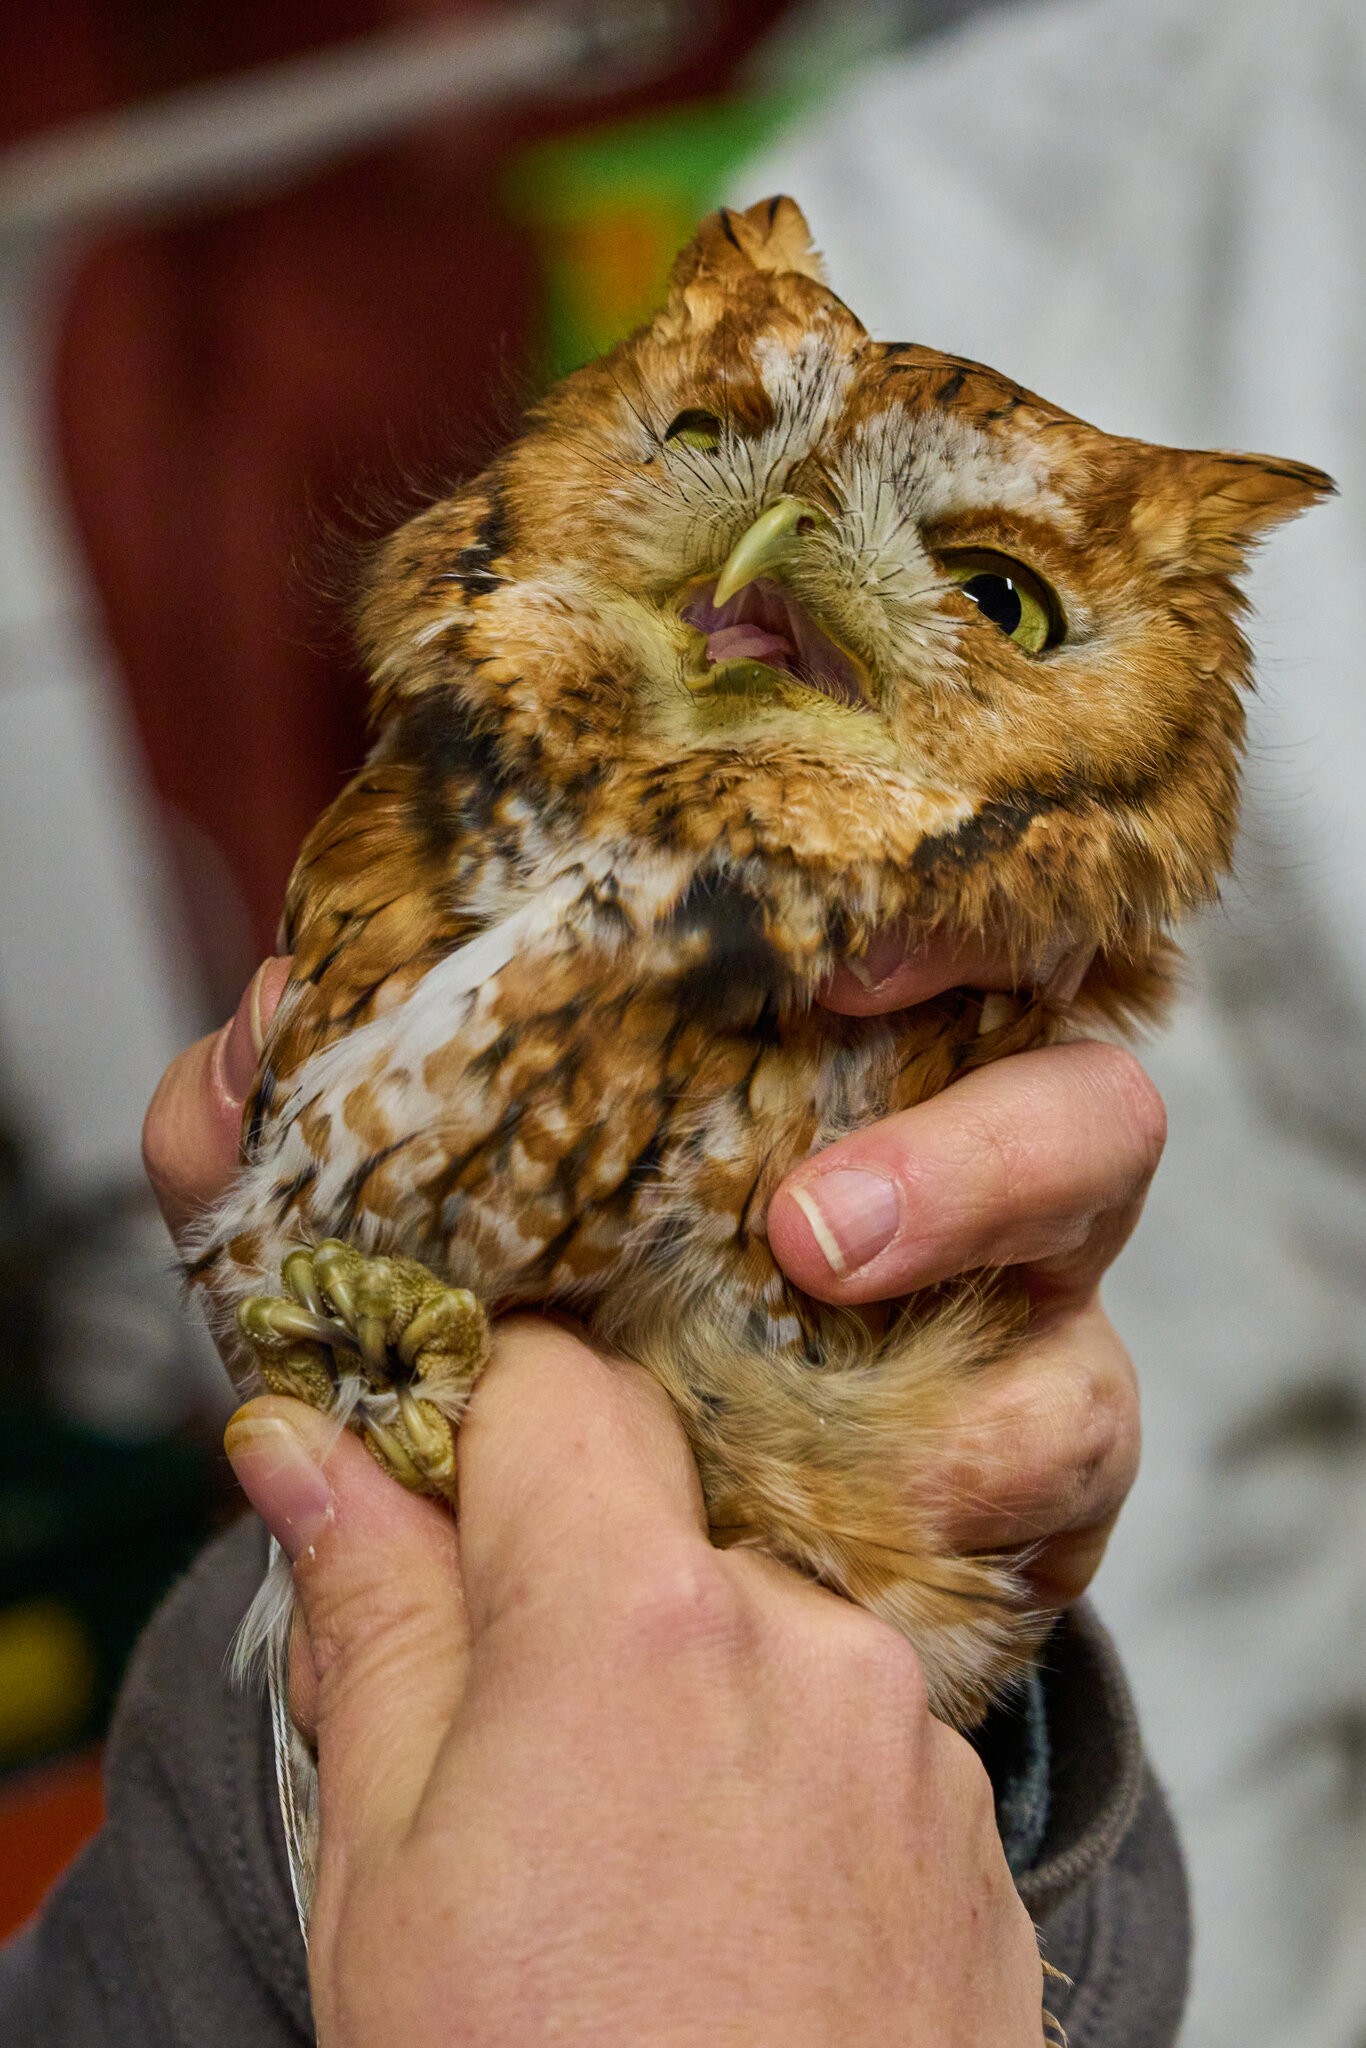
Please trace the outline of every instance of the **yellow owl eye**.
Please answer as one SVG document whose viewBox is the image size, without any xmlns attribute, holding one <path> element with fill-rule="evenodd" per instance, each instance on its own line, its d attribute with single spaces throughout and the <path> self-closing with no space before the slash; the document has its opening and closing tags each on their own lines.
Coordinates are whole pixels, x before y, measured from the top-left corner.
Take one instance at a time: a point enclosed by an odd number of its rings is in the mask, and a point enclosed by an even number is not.
<svg viewBox="0 0 1366 2048">
<path fill-rule="evenodd" d="M 666 441 L 677 441 L 690 448 L 713 453 L 719 446 L 722 434 L 722 422 L 713 414 L 699 409 L 687 409 L 678 414 L 667 429 L 664 437 Z"/>
<path fill-rule="evenodd" d="M 1035 572 L 1006 556 L 983 550 L 962 550 L 941 557 L 945 574 L 1005 635 L 1029 653 L 1041 653 L 1060 643 L 1066 632 L 1066 621 L 1056 594 Z"/>
</svg>

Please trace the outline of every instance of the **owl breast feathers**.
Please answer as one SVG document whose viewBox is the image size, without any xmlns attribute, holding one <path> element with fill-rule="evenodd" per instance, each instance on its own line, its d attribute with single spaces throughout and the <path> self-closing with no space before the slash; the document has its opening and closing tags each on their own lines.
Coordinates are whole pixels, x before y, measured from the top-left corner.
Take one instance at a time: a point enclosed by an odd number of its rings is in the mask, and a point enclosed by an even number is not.
<svg viewBox="0 0 1366 2048">
<path fill-rule="evenodd" d="M 553 390 L 486 474 L 408 523 L 375 556 L 359 611 L 378 734 L 369 762 L 311 833 L 289 891 L 285 937 L 295 960 L 249 1110 L 242 1171 L 194 1260 L 244 1387 L 271 1361 L 234 1322 L 304 1247 L 414 1260 L 494 1313 L 514 1304 L 564 1302 L 663 1381 L 690 1432 L 717 1541 L 759 1544 L 890 1619 L 917 1644 L 939 1712 L 968 1724 L 1036 1647 L 1042 1626 L 1004 1562 L 951 1556 L 916 1483 L 919 1455 L 963 1379 L 1014 1342 L 1023 1310 L 1008 1275 L 862 1317 L 822 1308 L 783 1279 L 764 1237 L 768 1197 L 793 1164 L 834 1137 L 938 1091 L 967 1069 L 1099 1017 L 1114 1023 L 1159 1008 L 1170 978 L 1170 925 L 1211 894 L 1232 850 L 1249 657 L 1234 578 L 1257 536 L 1331 487 L 1317 470 L 1255 456 L 1170 450 L 1099 432 L 980 365 L 918 346 L 876 342 L 826 286 L 801 213 L 782 198 L 710 218 L 677 261 L 667 303 L 654 322 Z M 991 939 L 1019 964 L 1021 994 L 1002 1002 L 963 987 L 889 1019 L 839 1018 L 812 1003 L 823 978 L 888 928 Z M 376 1431 L 413 1390 L 417 1341 L 342 1329 L 345 1285 L 305 1278 L 272 1310 L 305 1392 Z M 1029 965 L 1058 944 L 1095 950 L 1078 998 L 1063 1011 L 1028 989 Z M 453 1421 L 472 1370 L 420 1388 Z"/>
</svg>

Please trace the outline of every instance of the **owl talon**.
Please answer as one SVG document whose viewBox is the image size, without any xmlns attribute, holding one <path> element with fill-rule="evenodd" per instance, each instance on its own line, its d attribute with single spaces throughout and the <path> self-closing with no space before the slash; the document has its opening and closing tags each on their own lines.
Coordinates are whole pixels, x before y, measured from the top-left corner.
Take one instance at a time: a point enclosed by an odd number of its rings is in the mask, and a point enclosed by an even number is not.
<svg viewBox="0 0 1366 2048">
<path fill-rule="evenodd" d="M 236 1320 L 269 1389 L 327 1410 L 337 1404 L 343 1381 L 361 1383 L 348 1419 L 380 1464 L 413 1492 L 452 1496 L 455 1482 L 455 1426 L 488 1352 L 488 1321 L 480 1304 L 468 1290 L 449 1287 L 416 1261 L 365 1255 L 332 1238 L 311 1249 L 293 1249 L 282 1262 L 283 1297 L 254 1297 L 240 1304 Z"/>
<path fill-rule="evenodd" d="M 411 1491 L 452 1496 L 455 1483 L 455 1440 L 452 1422 L 431 1404 L 400 1389 L 397 1414 L 389 1424 L 368 1417 L 361 1426 L 362 1438 L 379 1463 Z"/>
<path fill-rule="evenodd" d="M 313 1256 L 307 1249 L 300 1247 L 287 1255 L 282 1264 L 282 1279 L 288 1292 L 313 1313 L 321 1316 L 326 1313 L 324 1301 L 313 1275 Z"/>
<path fill-rule="evenodd" d="M 345 1325 L 290 1300 L 281 1298 L 255 1297 L 243 1303 L 238 1312 L 239 1329 L 257 1348 L 278 1350 L 299 1342 L 349 1345 L 353 1341 Z"/>
</svg>

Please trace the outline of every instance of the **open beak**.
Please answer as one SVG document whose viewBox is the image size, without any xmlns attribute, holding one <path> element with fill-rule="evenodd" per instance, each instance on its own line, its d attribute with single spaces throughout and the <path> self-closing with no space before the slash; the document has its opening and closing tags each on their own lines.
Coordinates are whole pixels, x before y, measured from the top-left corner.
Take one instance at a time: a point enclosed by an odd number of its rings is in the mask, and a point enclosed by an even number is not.
<svg viewBox="0 0 1366 2048">
<path fill-rule="evenodd" d="M 718 578 L 712 602 L 719 608 L 758 577 L 778 567 L 791 558 L 801 538 L 831 523 L 827 514 L 811 503 L 795 497 L 783 497 L 770 506 L 746 531 L 725 562 Z"/>
</svg>

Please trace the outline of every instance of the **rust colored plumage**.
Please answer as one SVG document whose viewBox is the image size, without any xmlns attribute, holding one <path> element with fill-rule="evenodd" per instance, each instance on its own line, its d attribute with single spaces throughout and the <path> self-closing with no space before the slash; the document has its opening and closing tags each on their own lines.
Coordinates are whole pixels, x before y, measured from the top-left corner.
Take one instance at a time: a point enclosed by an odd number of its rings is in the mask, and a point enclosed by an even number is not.
<svg viewBox="0 0 1366 2048">
<path fill-rule="evenodd" d="M 1039 1625 L 1004 1563 L 950 1555 L 915 1475 L 960 1381 L 1013 1343 L 1022 1310 L 1007 1276 L 941 1289 L 870 1318 L 829 1311 L 789 1286 L 766 1247 L 765 1207 L 789 1167 L 839 1134 L 939 1091 L 965 1070 L 1094 1020 L 1154 1014 L 1170 986 L 1172 923 L 1210 896 L 1232 853 L 1249 657 L 1234 578 L 1257 537 L 1331 488 L 1319 471 L 1262 457 L 1163 449 L 1099 432 L 982 366 L 921 347 L 876 343 L 825 285 L 800 212 L 783 198 L 704 222 L 654 323 L 553 390 L 486 475 L 407 524 L 376 555 L 359 611 L 379 733 L 370 762 L 310 835 L 289 893 L 286 930 L 295 970 L 266 1049 L 238 1184 L 206 1231 L 196 1266 L 248 1386 L 275 1354 L 236 1335 L 232 1310 L 280 1287 L 290 1252 L 334 1239 L 365 1254 L 406 1255 L 489 1308 L 562 1301 L 661 1378 L 689 1428 L 717 1540 L 761 1544 L 886 1616 L 916 1642 L 938 1711 L 967 1724 L 1037 1644 Z M 291 1370 L 385 1444 L 397 1386 L 455 1419 L 479 1357 L 452 1352 L 427 1381 L 401 1350 L 411 1299 L 317 1344 L 306 1318 L 342 1316 L 304 1272 L 273 1342 Z M 982 992 L 960 988 L 894 1018 L 845 1019 L 812 1007 L 821 979 L 894 923 L 924 934 L 992 935 L 1019 963 L 1023 993 L 984 1012 Z M 1059 944 L 1096 949 L 1082 992 L 1064 1011 L 1026 990 L 1028 964 Z"/>
</svg>

